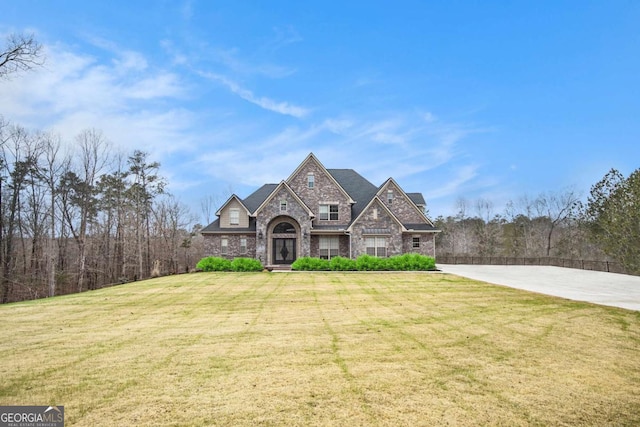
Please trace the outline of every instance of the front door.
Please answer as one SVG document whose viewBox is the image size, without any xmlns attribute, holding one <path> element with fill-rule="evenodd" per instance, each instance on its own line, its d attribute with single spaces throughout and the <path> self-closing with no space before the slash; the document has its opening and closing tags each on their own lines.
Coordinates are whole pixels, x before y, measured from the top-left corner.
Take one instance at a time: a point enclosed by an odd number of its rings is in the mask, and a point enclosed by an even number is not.
<svg viewBox="0 0 640 427">
<path fill-rule="evenodd" d="M 296 259 L 296 238 L 273 238 L 273 259 L 275 264 L 292 264 Z"/>
</svg>

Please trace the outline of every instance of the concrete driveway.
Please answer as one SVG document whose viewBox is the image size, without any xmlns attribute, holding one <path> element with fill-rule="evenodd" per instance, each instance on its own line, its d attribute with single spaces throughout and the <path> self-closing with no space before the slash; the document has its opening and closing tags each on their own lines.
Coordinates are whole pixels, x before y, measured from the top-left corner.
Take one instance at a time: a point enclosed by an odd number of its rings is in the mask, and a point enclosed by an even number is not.
<svg viewBox="0 0 640 427">
<path fill-rule="evenodd" d="M 620 274 L 547 266 L 518 266 L 438 264 L 438 268 L 444 272 L 487 282 L 559 297 L 640 311 L 640 277 Z"/>
</svg>

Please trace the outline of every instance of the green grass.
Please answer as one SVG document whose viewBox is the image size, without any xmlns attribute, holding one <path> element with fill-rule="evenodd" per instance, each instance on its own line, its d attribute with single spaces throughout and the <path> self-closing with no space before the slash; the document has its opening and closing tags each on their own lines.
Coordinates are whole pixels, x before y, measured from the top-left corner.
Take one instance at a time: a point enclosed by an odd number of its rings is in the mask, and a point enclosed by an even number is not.
<svg viewBox="0 0 640 427">
<path fill-rule="evenodd" d="M 0 320 L 3 332 L 0 344 L 0 405 L 65 405 L 66 425 L 98 426 L 103 425 L 283 425 L 412 425 L 599 425 L 640 425 L 640 313 L 549 297 L 436 273 L 201 273 L 155 279 L 86 293 L 0 306 Z"/>
</svg>

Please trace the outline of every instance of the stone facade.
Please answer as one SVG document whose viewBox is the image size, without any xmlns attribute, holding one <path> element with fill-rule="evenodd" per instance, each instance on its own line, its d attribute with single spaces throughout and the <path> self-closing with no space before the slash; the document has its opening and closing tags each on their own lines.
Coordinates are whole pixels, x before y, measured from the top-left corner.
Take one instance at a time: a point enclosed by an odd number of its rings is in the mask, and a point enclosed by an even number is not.
<svg viewBox="0 0 640 427">
<path fill-rule="evenodd" d="M 424 221 L 424 217 L 416 206 L 408 197 L 401 188 L 398 187 L 393 180 L 389 180 L 379 193 L 380 197 L 386 205 L 402 223 L 416 224 Z M 393 196 L 391 204 L 388 200 L 388 191 L 392 191 Z"/>
<path fill-rule="evenodd" d="M 350 198 L 340 187 L 322 165 L 312 159 L 308 159 L 289 179 L 288 182 L 291 187 L 296 189 L 296 193 L 312 211 L 317 214 L 313 222 L 313 226 L 325 225 L 342 226 L 346 227 L 351 221 L 351 209 Z M 323 204 L 338 204 L 338 220 L 321 220 L 319 214 L 319 206 Z M 312 189 L 308 187 L 308 175 L 313 175 L 314 184 Z"/>
<path fill-rule="evenodd" d="M 366 237 L 384 237 L 386 242 L 386 251 L 388 256 L 398 255 L 402 253 L 402 225 L 397 222 L 388 212 L 379 200 L 374 200 L 363 212 L 358 219 L 357 225 L 353 227 L 352 236 L 352 256 L 356 258 L 361 255 L 366 254 Z"/>
<path fill-rule="evenodd" d="M 204 241 L 204 249 L 206 256 L 213 256 L 231 259 L 238 257 L 256 258 L 256 236 L 254 232 L 249 234 L 222 234 L 205 236 Z M 227 254 L 222 253 L 222 239 L 227 239 Z M 241 251 L 241 239 L 246 239 L 246 251 Z"/>
<path fill-rule="evenodd" d="M 281 222 L 289 222 L 295 227 L 296 251 L 298 257 L 305 256 L 310 256 L 310 249 L 309 238 L 311 227 L 311 221 L 309 213 L 306 207 L 299 202 L 286 185 L 281 185 L 263 207 L 257 212 L 256 221 L 257 227 L 256 231 L 257 235 L 263 237 L 258 239 L 256 246 L 256 258 L 260 260 L 264 264 L 269 265 L 273 263 L 272 255 L 272 239 L 282 237 L 273 234 L 273 230 L 276 225 Z M 282 210 L 282 202 L 286 202 L 286 209 Z M 306 234 L 307 238 L 303 238 Z"/>
<path fill-rule="evenodd" d="M 205 256 L 240 257 L 254 257 L 266 265 L 293 262 L 291 257 L 320 256 L 320 240 L 323 236 L 338 238 L 338 256 L 355 258 L 367 253 L 367 239 L 375 238 L 376 245 L 384 243 L 384 256 L 390 256 L 411 253 L 435 256 L 434 236 L 437 231 L 421 210 L 392 178 L 388 179 L 380 188 L 375 186 L 351 169 L 337 169 L 327 170 L 311 153 L 286 181 L 277 184 L 267 184 L 243 200 L 234 195 L 223 206 L 217 214 L 219 218 L 203 229 Z M 338 219 L 320 219 L 321 205 L 338 205 Z M 227 240 L 227 254 L 222 253 L 222 238 Z M 246 239 L 246 253 L 241 250 L 241 239 Z M 235 225 L 235 217 L 238 211 L 241 216 Z M 309 176 L 313 176 L 313 186 L 309 185 Z M 282 223 L 287 223 L 286 228 L 278 227 Z M 288 249 L 284 252 L 278 249 L 282 246 Z M 232 209 L 234 221 L 230 221 Z"/>
</svg>

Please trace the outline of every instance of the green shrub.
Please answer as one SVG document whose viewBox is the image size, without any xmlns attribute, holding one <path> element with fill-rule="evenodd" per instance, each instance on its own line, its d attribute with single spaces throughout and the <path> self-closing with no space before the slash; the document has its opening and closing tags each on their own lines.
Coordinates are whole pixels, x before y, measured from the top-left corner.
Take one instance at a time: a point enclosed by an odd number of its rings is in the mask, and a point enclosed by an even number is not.
<svg viewBox="0 0 640 427">
<path fill-rule="evenodd" d="M 310 257 L 301 257 L 296 260 L 291 266 L 292 270 L 303 271 L 326 271 L 330 270 L 330 265 L 328 260 L 318 258 Z"/>
<path fill-rule="evenodd" d="M 332 258 L 329 262 L 330 268 L 333 271 L 352 271 L 356 270 L 356 262 L 351 259 L 338 256 Z"/>
<path fill-rule="evenodd" d="M 410 253 L 389 258 L 389 269 L 400 271 L 426 271 L 435 269 L 435 258 L 425 256 L 418 254 L 408 254 Z"/>
<path fill-rule="evenodd" d="M 359 271 L 380 271 L 388 269 L 388 263 L 386 258 L 380 258 L 364 254 L 358 257 L 356 261 L 356 269 Z"/>
<path fill-rule="evenodd" d="M 318 258 L 308 257 L 298 258 L 291 266 L 293 270 L 304 271 L 325 271 L 329 270 L 336 271 L 383 271 L 387 270 L 392 271 L 422 271 L 435 270 L 435 258 L 417 254 L 402 254 L 404 255 L 393 256 L 389 258 L 380 258 L 368 255 L 361 255 L 355 261 L 347 258 L 337 256 L 332 258 L 330 261 Z"/>
<path fill-rule="evenodd" d="M 200 260 L 196 265 L 196 269 L 207 272 L 218 271 L 231 271 L 231 261 L 223 258 L 215 257 L 205 257 Z"/>
<path fill-rule="evenodd" d="M 250 258 L 235 258 L 230 264 L 231 270 L 235 272 L 249 272 L 262 271 L 263 267 L 260 261 L 256 259 Z"/>
</svg>

